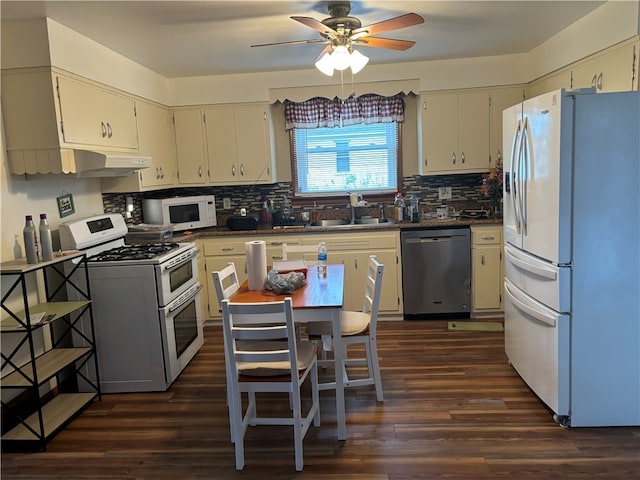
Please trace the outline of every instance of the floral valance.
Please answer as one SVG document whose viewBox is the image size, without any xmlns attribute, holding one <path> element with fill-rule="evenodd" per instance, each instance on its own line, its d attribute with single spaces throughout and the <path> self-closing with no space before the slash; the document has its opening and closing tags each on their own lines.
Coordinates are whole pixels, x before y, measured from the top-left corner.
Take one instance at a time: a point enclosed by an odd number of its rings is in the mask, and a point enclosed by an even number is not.
<svg viewBox="0 0 640 480">
<path fill-rule="evenodd" d="M 359 97 L 350 97 L 346 99 L 335 98 L 331 99 L 318 97 L 302 102 L 285 101 L 285 129 L 290 130 L 294 128 L 304 129 L 327 128 L 360 124 L 384 123 L 393 121 L 404 122 L 404 93 L 388 97 L 372 94 L 367 94 Z"/>
</svg>

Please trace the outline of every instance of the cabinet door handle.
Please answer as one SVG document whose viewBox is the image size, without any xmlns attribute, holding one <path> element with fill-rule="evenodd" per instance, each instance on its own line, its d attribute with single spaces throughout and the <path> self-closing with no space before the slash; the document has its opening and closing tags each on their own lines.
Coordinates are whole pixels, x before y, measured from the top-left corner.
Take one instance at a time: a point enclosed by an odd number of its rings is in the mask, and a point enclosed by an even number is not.
<svg viewBox="0 0 640 480">
<path fill-rule="evenodd" d="M 454 164 L 455 166 L 456 162 L 456 157 L 455 152 L 452 152 L 452 164 Z"/>
<path fill-rule="evenodd" d="M 496 238 L 493 236 L 483 236 L 482 239 L 485 240 L 493 240 Z"/>
<path fill-rule="evenodd" d="M 203 176 L 203 171 L 202 166 L 199 166 L 198 171 L 198 176 L 201 177 Z"/>
<path fill-rule="evenodd" d="M 242 164 L 240 164 L 240 175 L 243 176 L 244 176 L 244 165 Z"/>
<path fill-rule="evenodd" d="M 223 246 L 222 251 L 226 252 L 229 251 L 233 251 L 234 249 L 234 247 L 224 247 Z"/>
<path fill-rule="evenodd" d="M 597 76 L 596 86 L 598 90 L 602 90 L 603 84 L 603 74 L 602 72 Z"/>
<path fill-rule="evenodd" d="M 272 256 L 272 259 L 275 260 L 282 260 L 283 258 L 283 256 L 281 255 L 276 255 Z"/>
<path fill-rule="evenodd" d="M 461 161 L 463 165 L 465 162 L 465 155 L 463 151 L 461 154 Z"/>
<path fill-rule="evenodd" d="M 232 165 L 232 176 L 234 176 L 235 178 L 236 174 L 236 169 L 235 165 Z"/>
<path fill-rule="evenodd" d="M 485 265 L 485 257 L 484 253 L 481 253 L 481 265 Z"/>
<path fill-rule="evenodd" d="M 105 138 L 107 134 L 107 131 L 105 123 L 102 120 L 101 122 L 101 128 L 102 138 Z"/>
<path fill-rule="evenodd" d="M 161 174 L 160 178 L 163 179 L 164 177 L 164 173 L 163 168 L 162 166 L 158 167 L 160 168 L 160 176 Z"/>
<path fill-rule="evenodd" d="M 594 74 L 594 75 L 591 82 L 591 87 L 596 87 L 597 85 L 597 74 Z"/>
</svg>

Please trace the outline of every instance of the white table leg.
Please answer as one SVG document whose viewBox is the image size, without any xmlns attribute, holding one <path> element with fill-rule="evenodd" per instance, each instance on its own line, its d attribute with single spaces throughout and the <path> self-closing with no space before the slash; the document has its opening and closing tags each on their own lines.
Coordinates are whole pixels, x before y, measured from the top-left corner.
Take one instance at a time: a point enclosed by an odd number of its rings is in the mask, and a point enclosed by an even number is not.
<svg viewBox="0 0 640 480">
<path fill-rule="evenodd" d="M 338 440 L 346 440 L 346 426 L 345 403 L 345 393 L 343 372 L 344 368 L 344 344 L 342 340 L 341 331 L 340 311 L 335 309 L 332 313 L 333 337 L 334 360 L 335 364 L 336 406 L 338 434 L 337 434 Z"/>
</svg>

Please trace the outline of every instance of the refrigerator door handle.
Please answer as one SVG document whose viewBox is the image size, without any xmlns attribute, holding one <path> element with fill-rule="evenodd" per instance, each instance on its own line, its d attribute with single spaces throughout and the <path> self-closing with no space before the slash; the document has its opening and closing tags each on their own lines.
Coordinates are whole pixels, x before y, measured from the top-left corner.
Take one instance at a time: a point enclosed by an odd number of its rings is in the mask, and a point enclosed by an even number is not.
<svg viewBox="0 0 640 480">
<path fill-rule="evenodd" d="M 517 298 L 511 290 L 509 286 L 509 282 L 507 280 L 504 284 L 505 290 L 510 300 L 515 308 L 528 315 L 551 327 L 556 327 L 556 317 L 550 316 L 539 310 L 531 306 Z"/>
<path fill-rule="evenodd" d="M 526 236 L 527 230 L 527 205 L 528 189 L 527 189 L 529 178 L 530 150 L 531 142 L 529 141 L 530 129 L 528 119 L 529 118 L 525 117 L 522 130 L 521 143 L 522 156 L 521 157 L 521 175 L 520 204 L 523 232 Z"/>
<path fill-rule="evenodd" d="M 515 188 L 518 180 L 518 176 L 516 156 L 519 152 L 521 128 L 521 123 L 520 119 L 514 133 L 514 137 L 510 159 L 509 168 L 510 175 L 509 176 L 509 182 L 510 192 L 509 196 L 511 201 L 513 214 L 514 214 L 516 226 L 516 230 L 520 235 L 520 216 L 518 208 L 517 196 L 519 192 L 519 187 Z"/>
<path fill-rule="evenodd" d="M 558 277 L 557 271 L 550 267 L 546 268 L 538 265 L 533 265 L 525 260 L 518 257 L 515 249 L 509 245 L 505 245 L 505 250 L 506 260 L 521 269 L 547 279 L 555 281 Z"/>
</svg>

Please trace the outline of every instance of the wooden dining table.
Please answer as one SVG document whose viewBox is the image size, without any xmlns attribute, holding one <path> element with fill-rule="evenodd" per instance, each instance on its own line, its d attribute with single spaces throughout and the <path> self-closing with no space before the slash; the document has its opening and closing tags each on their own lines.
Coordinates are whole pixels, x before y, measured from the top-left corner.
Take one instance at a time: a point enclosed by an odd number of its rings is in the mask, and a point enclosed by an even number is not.
<svg viewBox="0 0 640 480">
<path fill-rule="evenodd" d="M 337 420 L 337 436 L 339 440 L 346 440 L 345 397 L 343 371 L 345 354 L 344 345 L 342 341 L 340 316 L 343 305 L 344 283 L 344 264 L 328 264 L 326 278 L 318 278 L 316 266 L 309 266 L 306 276 L 307 280 L 305 285 L 290 294 L 277 294 L 269 290 L 249 290 L 247 280 L 240 287 L 238 291 L 229 297 L 229 301 L 243 303 L 281 301 L 287 297 L 291 297 L 294 311 L 294 322 L 299 323 L 322 322 L 332 322 L 334 359 L 335 363 L 335 381 L 325 385 L 335 389 Z M 320 388 L 324 389 L 321 383 Z"/>
</svg>

